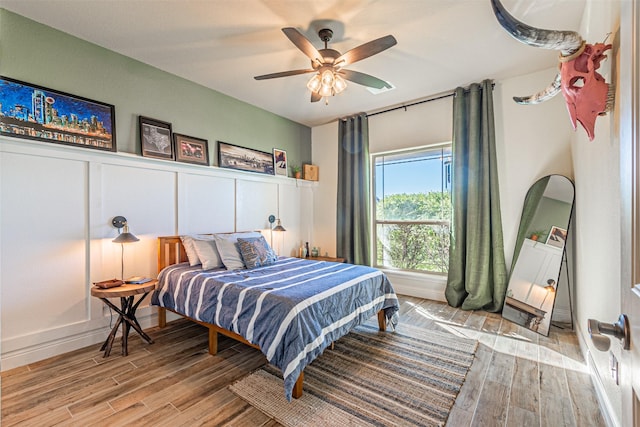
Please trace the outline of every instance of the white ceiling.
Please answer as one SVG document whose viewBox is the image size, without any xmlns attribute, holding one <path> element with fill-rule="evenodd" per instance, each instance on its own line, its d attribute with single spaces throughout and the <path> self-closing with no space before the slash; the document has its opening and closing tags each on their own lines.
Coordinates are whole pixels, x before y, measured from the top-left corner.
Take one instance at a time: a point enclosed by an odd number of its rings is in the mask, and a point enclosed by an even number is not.
<svg viewBox="0 0 640 427">
<path fill-rule="evenodd" d="M 488 78 L 499 80 L 552 67 L 557 64 L 557 52 L 530 47 L 513 40 L 497 23 L 488 0 L 130 0 L 0 0 L 0 6 L 34 20 L 205 86 L 308 126 L 314 126 L 332 121 L 339 117 L 363 111 L 370 112 L 420 99 Z M 252 79 L 257 75 L 309 67 L 309 60 L 281 32 L 281 27 L 294 26 L 304 32 L 318 49 L 323 47 L 310 23 L 320 19 L 333 20 L 334 38 L 329 47 L 344 52 L 370 40 L 391 34 L 398 40 L 397 45 L 381 53 L 351 65 L 350 69 L 370 74 L 394 84 L 394 90 L 375 95 L 362 86 L 349 82 L 345 91 L 329 100 L 328 106 L 323 102 L 311 103 L 306 83 L 311 74 L 259 81 Z M 552 29 L 578 30 L 586 0 L 502 0 L 505 7 L 517 18 L 533 26 Z"/>
</svg>

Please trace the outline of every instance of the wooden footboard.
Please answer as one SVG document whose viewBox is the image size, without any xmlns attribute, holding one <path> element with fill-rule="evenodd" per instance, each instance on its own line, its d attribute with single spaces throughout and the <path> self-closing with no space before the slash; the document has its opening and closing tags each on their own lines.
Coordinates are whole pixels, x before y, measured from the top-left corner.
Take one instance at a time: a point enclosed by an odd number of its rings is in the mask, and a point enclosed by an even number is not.
<svg viewBox="0 0 640 427">
<path fill-rule="evenodd" d="M 227 330 L 216 325 L 199 321 L 170 309 L 163 307 L 158 307 L 158 325 L 161 329 L 166 326 L 166 311 L 168 310 L 208 328 L 208 346 L 210 355 L 216 355 L 218 348 L 218 333 L 222 334 L 246 345 L 260 350 L 260 347 L 247 341 L 245 338 L 238 334 Z M 188 261 L 185 249 L 179 236 L 167 236 L 165 237 L 158 237 L 158 273 L 167 266 Z M 304 372 L 301 372 L 294 386 L 292 393 L 292 398 L 300 398 L 303 393 Z M 378 311 L 378 320 L 379 328 L 382 332 L 386 330 L 386 318 L 383 310 Z"/>
</svg>

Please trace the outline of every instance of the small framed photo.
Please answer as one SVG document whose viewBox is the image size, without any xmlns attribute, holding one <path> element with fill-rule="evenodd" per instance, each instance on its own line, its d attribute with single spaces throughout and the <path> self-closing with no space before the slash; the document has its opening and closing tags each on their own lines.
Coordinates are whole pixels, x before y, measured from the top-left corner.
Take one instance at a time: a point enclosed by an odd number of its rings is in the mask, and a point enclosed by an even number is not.
<svg viewBox="0 0 640 427">
<path fill-rule="evenodd" d="M 208 142 L 207 140 L 180 134 L 174 133 L 173 135 L 175 152 L 177 161 L 205 165 L 209 166 L 208 146 Z"/>
<path fill-rule="evenodd" d="M 567 230 L 561 228 L 553 225 L 547 239 L 545 244 L 560 248 L 564 248 L 566 240 L 567 234 Z"/>
<path fill-rule="evenodd" d="M 288 176 L 287 167 L 287 158 L 286 151 L 279 149 L 274 148 L 273 151 L 274 170 L 276 175 Z"/>
<path fill-rule="evenodd" d="M 170 123 L 146 117 L 139 116 L 139 125 L 140 139 L 142 154 L 145 157 L 174 160 L 174 156 L 172 140 L 172 131 Z"/>
</svg>

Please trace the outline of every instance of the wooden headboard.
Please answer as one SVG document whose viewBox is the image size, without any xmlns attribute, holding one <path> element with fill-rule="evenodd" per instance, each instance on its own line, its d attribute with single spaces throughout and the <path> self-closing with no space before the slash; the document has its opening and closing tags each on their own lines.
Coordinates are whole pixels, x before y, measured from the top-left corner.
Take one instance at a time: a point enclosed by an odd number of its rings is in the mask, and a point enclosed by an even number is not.
<svg viewBox="0 0 640 427">
<path fill-rule="evenodd" d="M 158 273 L 167 266 L 188 261 L 187 255 L 181 240 L 179 236 L 162 236 L 158 238 Z"/>
</svg>

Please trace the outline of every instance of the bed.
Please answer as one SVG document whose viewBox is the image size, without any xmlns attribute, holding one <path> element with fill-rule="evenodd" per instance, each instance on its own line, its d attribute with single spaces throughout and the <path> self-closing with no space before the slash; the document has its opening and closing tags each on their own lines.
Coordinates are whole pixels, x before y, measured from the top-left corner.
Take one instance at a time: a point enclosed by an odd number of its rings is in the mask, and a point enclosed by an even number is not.
<svg viewBox="0 0 640 427">
<path fill-rule="evenodd" d="M 370 267 L 323 261 L 312 261 L 298 258 L 280 257 L 270 265 L 250 269 L 228 270 L 223 268 L 204 270 L 201 265 L 190 266 L 180 236 L 158 237 L 158 286 L 152 297 L 152 304 L 158 306 L 159 327 L 166 326 L 166 309 L 208 327 L 209 333 L 209 354 L 217 354 L 217 333 L 223 334 L 262 351 L 269 363 L 280 369 L 283 374 L 285 398 L 289 399 L 301 397 L 304 375 L 304 367 L 317 357 L 330 345 L 357 325 L 377 314 L 379 329 L 385 331 L 390 320 L 394 325 L 397 318 L 398 300 L 392 287 L 383 272 Z"/>
</svg>

